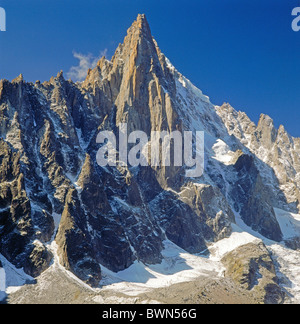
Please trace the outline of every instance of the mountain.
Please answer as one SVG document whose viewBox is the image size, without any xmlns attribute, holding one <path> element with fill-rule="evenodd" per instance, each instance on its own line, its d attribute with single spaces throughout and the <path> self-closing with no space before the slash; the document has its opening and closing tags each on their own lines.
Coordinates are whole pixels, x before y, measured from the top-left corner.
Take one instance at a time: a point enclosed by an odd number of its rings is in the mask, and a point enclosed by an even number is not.
<svg viewBox="0 0 300 324">
<path fill-rule="evenodd" d="M 244 113 L 238 112 L 228 104 L 216 106 L 186 78 L 176 70 L 161 51 L 153 38 L 145 15 L 140 15 L 128 31 L 123 43 L 119 45 L 112 59 L 102 58 L 94 69 L 87 71 L 86 80 L 82 83 L 65 80 L 62 71 L 48 82 L 27 83 L 21 75 L 11 82 L 0 80 L 0 259 L 8 272 L 22 271 L 23 280 L 33 286 L 34 278 L 47 280 L 47 272 L 57 265 L 94 289 L 105 283 L 108 277 L 135 271 L 140 266 L 152 269 L 167 262 L 176 263 L 179 255 L 198 256 L 197 262 L 211 264 L 212 272 L 223 273 L 217 277 L 233 280 L 237 287 L 251 293 L 249 300 L 268 303 L 279 303 L 289 299 L 294 292 L 288 282 L 297 283 L 297 274 L 291 271 L 290 254 L 298 256 L 300 245 L 300 177 L 300 140 L 290 136 L 283 127 L 276 129 L 270 117 L 262 115 L 257 126 Z M 170 166 L 127 166 L 123 165 L 99 167 L 96 157 L 100 146 L 96 139 L 100 131 L 111 131 L 117 135 L 121 123 L 128 125 L 128 133 L 139 130 L 149 134 L 154 131 L 203 131 L 205 135 L 205 169 L 202 177 L 186 177 L 186 167 Z M 168 245 L 174 253 L 171 258 L 166 252 Z"/>
</svg>

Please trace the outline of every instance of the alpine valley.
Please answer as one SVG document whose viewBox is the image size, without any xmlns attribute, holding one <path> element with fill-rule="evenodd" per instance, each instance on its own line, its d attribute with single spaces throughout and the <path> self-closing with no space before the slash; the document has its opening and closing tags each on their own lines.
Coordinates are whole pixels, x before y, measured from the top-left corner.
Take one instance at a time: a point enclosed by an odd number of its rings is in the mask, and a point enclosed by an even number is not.
<svg viewBox="0 0 300 324">
<path fill-rule="evenodd" d="M 300 303 L 300 139 L 291 137 L 282 125 L 277 130 L 270 116 L 262 115 L 257 125 L 250 120 L 245 113 L 237 111 L 228 104 L 217 106 L 177 70 L 160 50 L 152 35 L 145 15 L 139 15 L 110 61 L 103 57 L 94 69 L 88 70 L 85 81 L 76 83 L 65 79 L 62 72 L 47 82 L 28 83 L 20 76 L 11 82 L 0 80 L 0 270 L 5 270 L 6 303 L 193 303 L 198 304 L 221 303 L 254 303 L 270 304 Z M 186 178 L 185 167 L 117 166 L 100 167 L 95 158 L 100 145 L 95 142 L 98 134 L 102 130 L 117 132 L 121 123 L 128 123 L 128 132 L 139 130 L 149 134 L 153 131 L 205 131 L 205 172 L 200 178 Z"/>
</svg>

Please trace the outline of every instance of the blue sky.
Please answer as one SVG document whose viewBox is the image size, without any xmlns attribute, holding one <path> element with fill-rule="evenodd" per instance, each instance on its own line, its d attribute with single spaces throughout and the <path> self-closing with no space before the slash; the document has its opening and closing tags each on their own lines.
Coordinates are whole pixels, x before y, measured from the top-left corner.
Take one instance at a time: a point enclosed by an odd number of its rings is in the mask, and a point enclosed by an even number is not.
<svg viewBox="0 0 300 324">
<path fill-rule="evenodd" d="M 22 73 L 27 81 L 48 80 L 60 70 L 67 72 L 79 62 L 73 55 L 75 52 L 96 57 L 105 51 L 110 58 L 118 44 L 122 42 L 128 28 L 139 13 L 146 13 L 153 34 L 161 49 L 176 67 L 209 97 L 214 104 L 228 102 L 237 109 L 244 111 L 257 123 L 260 113 L 269 114 L 274 120 L 277 127 L 282 123 L 293 136 L 300 136 L 300 33 L 292 32 L 291 25 L 293 18 L 291 14 L 293 8 L 300 5 L 300 0 L 188 0 L 184 1 L 170 0 L 48 0 L 0 0 L 0 6 L 5 8 L 7 15 L 7 32 L 0 32 L 0 78 L 12 79 Z"/>
</svg>

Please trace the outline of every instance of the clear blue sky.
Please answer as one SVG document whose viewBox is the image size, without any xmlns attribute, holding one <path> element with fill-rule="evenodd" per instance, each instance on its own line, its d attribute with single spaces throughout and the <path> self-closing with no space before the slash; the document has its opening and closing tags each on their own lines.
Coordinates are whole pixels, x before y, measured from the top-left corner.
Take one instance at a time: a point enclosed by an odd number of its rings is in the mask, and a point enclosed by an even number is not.
<svg viewBox="0 0 300 324">
<path fill-rule="evenodd" d="M 152 32 L 162 50 L 175 66 L 210 98 L 215 105 L 228 102 L 237 109 L 244 111 L 257 123 L 260 113 L 269 114 L 274 120 L 277 127 L 281 122 L 293 136 L 300 136 L 300 33 L 293 32 L 291 28 L 292 17 L 291 12 L 293 8 L 300 5 L 300 0 L 188 0 L 184 1 L 172 0 L 47 0 L 0 0 L 0 7 L 5 7 L 7 14 L 7 32 L 0 32 L 0 78 L 13 79 L 22 72 L 26 81 L 47 80 L 61 70 L 67 71 L 79 62 L 72 56 L 74 51 L 86 54 L 91 53 L 96 56 L 107 48 L 109 57 L 113 55 L 118 43 L 122 42 L 128 28 L 139 13 L 146 13 Z"/>
</svg>

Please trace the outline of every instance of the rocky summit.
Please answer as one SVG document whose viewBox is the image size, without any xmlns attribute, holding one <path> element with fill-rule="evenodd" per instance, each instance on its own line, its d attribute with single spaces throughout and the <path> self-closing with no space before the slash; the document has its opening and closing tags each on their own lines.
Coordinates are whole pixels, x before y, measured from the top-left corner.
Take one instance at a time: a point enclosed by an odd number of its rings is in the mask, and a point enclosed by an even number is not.
<svg viewBox="0 0 300 324">
<path fill-rule="evenodd" d="M 222 296 L 220 289 L 232 287 L 232 300 L 228 296 L 216 302 L 239 300 L 238 291 L 246 302 L 281 303 L 287 300 L 294 301 L 300 297 L 292 290 L 297 284 L 297 273 L 292 272 L 290 252 L 300 258 L 300 175 L 300 140 L 289 135 L 283 126 L 276 130 L 271 117 L 262 115 L 257 126 L 245 113 L 237 111 L 228 104 L 217 106 L 177 70 L 161 51 L 153 37 L 145 15 L 140 15 L 128 31 L 123 43 L 119 45 L 111 61 L 103 57 L 94 69 L 90 69 L 84 82 L 66 81 L 62 71 L 47 82 L 28 83 L 20 76 L 11 82 L 0 80 L 0 262 L 13 283 L 12 273 L 18 271 L 27 279 L 19 286 L 38 287 L 40 279 L 52 281 L 54 266 L 95 289 L 101 289 L 114 274 L 135 271 L 137 265 L 151 269 L 167 264 L 170 270 L 182 255 L 196 256 L 203 261 L 216 266 L 208 277 L 218 283 L 218 296 Z M 127 166 L 123 165 L 100 167 L 97 163 L 96 156 L 100 146 L 96 140 L 99 131 L 111 131 L 117 134 L 121 123 L 127 123 L 129 132 L 138 130 L 150 134 L 154 131 L 203 131 L 205 135 L 205 171 L 199 178 L 186 178 L 185 167 L 171 166 Z M 188 302 L 212 302 L 213 294 L 203 292 Z M 180 251 L 176 258 L 166 253 L 166 246 L 172 246 Z M 169 300 L 160 300 L 153 290 L 151 298 L 163 302 Z M 11 301 L 20 301 L 11 294 Z M 180 271 L 192 268 L 190 264 Z"/>
</svg>

